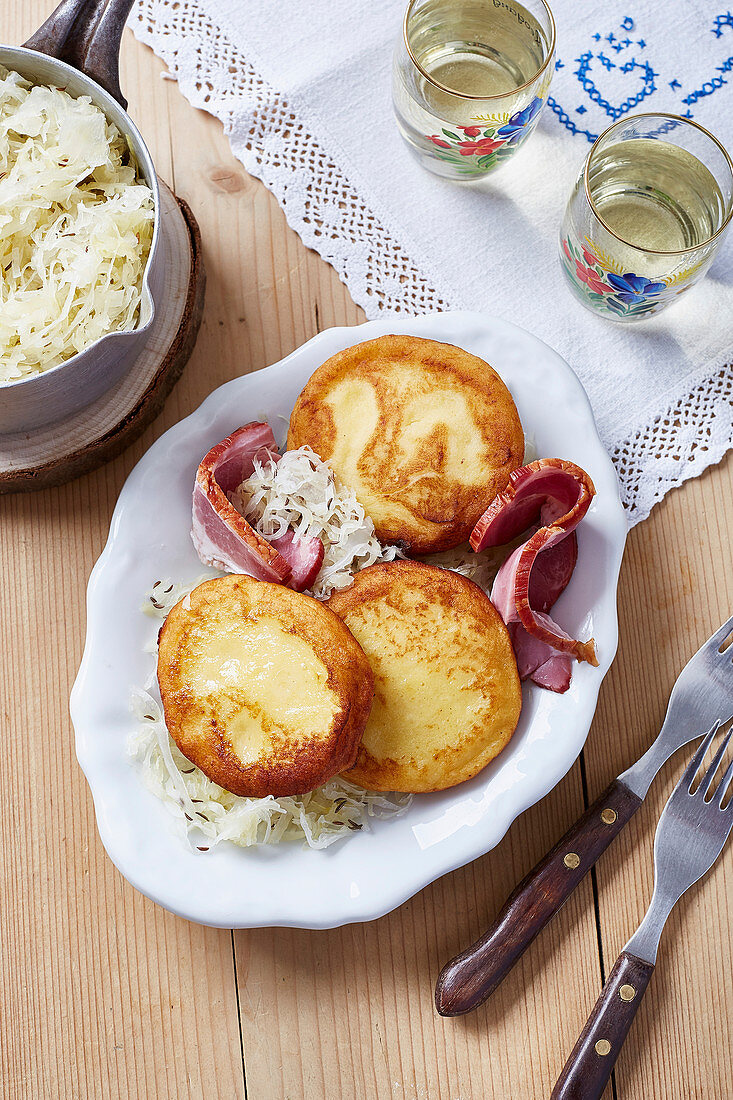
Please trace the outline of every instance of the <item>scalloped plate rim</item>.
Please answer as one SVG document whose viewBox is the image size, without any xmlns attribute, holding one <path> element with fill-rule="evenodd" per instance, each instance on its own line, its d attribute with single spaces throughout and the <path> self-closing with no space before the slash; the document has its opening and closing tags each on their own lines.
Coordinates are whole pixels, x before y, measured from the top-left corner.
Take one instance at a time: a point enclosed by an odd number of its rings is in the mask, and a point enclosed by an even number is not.
<svg viewBox="0 0 733 1100">
<path fill-rule="evenodd" d="M 226 382 L 207 396 L 197 409 L 163 433 L 133 468 L 122 489 L 112 516 L 108 540 L 92 571 L 87 592 L 88 624 L 84 653 L 71 696 L 71 711 L 76 737 L 77 758 L 91 788 L 100 837 L 112 862 L 134 887 L 160 905 L 189 920 L 219 928 L 276 926 L 321 929 L 372 920 L 392 911 L 437 878 L 474 860 L 496 846 L 519 815 L 546 796 L 571 768 L 583 746 L 593 716 L 602 679 L 615 656 L 618 638 L 616 592 L 627 527 L 613 466 L 599 439 L 588 397 L 570 366 L 541 340 L 508 321 L 466 311 L 424 314 L 417 317 L 385 317 L 359 325 L 326 329 L 271 366 Z M 609 539 L 609 570 L 603 590 L 603 601 L 613 613 L 604 620 L 599 668 L 583 690 L 583 715 L 572 744 L 533 785 L 530 777 L 517 789 L 515 801 L 496 819 L 472 824 L 469 843 L 450 843 L 451 836 L 421 850 L 422 864 L 413 875 L 384 876 L 381 895 L 360 900 L 360 892 L 345 905 L 280 902 L 235 911 L 198 899 L 186 903 L 165 883 L 153 884 L 142 859 L 126 850 L 108 814 L 110 789 L 94 747 L 99 733 L 87 722 L 85 690 L 99 651 L 91 623 L 108 571 L 113 567 L 128 506 L 135 507 L 135 495 L 154 464 L 201 424 L 214 419 L 228 395 L 242 388 L 258 390 L 279 374 L 288 373 L 304 357 L 313 357 L 312 371 L 324 357 L 312 354 L 324 343 L 346 347 L 386 332 L 409 332 L 435 339 L 448 339 L 443 332 L 457 326 L 503 334 L 508 341 L 540 353 L 558 369 L 557 380 L 583 408 L 599 468 L 613 489 L 612 497 L 603 502 L 609 513 L 602 527 Z M 355 842 L 387 837 L 404 818 L 376 823 L 376 827 L 320 853 L 297 848 L 305 861 L 317 860 L 338 849 L 348 850 Z M 141 790 L 155 806 L 153 817 L 167 813 L 135 774 Z M 498 774 L 511 749 L 511 742 L 491 775 Z M 187 848 L 171 828 L 168 833 L 172 844 Z M 235 849 L 237 860 L 260 854 Z M 309 877 L 318 869 L 315 863 L 305 863 Z M 133 771 L 123 752 L 121 764 Z M 455 794 L 468 786 L 464 783 L 448 794 Z M 519 405 L 525 395 L 514 394 Z"/>
</svg>

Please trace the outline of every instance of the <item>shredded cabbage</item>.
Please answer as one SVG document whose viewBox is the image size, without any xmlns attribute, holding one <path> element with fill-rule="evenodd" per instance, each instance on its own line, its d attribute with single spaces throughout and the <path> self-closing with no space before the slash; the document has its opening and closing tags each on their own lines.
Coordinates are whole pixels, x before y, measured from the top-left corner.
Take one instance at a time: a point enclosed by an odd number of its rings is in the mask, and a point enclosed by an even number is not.
<svg viewBox="0 0 733 1100">
<path fill-rule="evenodd" d="M 224 574 L 212 570 L 206 574 L 202 574 L 193 581 L 187 584 L 159 580 L 155 581 L 142 608 L 143 613 L 151 617 L 164 620 L 172 608 L 205 581 Z M 152 652 L 157 652 L 157 646 Z"/>
<path fill-rule="evenodd" d="M 326 599 L 333 590 L 348 587 L 356 571 L 378 562 L 394 560 L 404 556 L 397 546 L 382 546 L 376 537 L 373 524 L 353 492 L 339 483 L 330 467 L 307 446 L 285 452 L 278 461 L 255 462 L 254 473 L 229 495 L 233 504 L 256 530 L 265 538 L 278 538 L 291 528 L 298 537 L 319 537 L 325 546 L 323 563 L 310 592 L 317 599 Z"/>
<path fill-rule="evenodd" d="M 138 690 L 133 694 L 132 710 L 140 725 L 127 744 L 130 756 L 141 764 L 145 784 L 183 825 L 186 837 L 193 847 L 203 852 L 226 840 L 243 847 L 301 839 L 311 848 L 323 849 L 351 832 L 361 830 L 369 817 L 394 817 L 404 812 L 412 796 L 365 791 L 339 776 L 311 792 L 299 796 L 254 798 L 239 797 L 217 785 L 183 755 L 169 736 L 160 705 L 150 693 Z"/>
<path fill-rule="evenodd" d="M 138 319 L 143 275 L 153 234 L 154 204 L 151 188 L 140 182 L 125 138 L 88 97 L 75 98 L 59 88 L 32 85 L 23 77 L 0 66 L 0 345 L 0 383 L 10 383 L 58 365 L 109 332 L 134 329 Z"/>
<path fill-rule="evenodd" d="M 360 830 L 370 817 L 393 817 L 405 812 L 413 796 L 365 791 L 339 777 L 309 793 L 292 797 L 243 798 L 228 792 L 209 779 L 178 750 L 166 727 L 153 670 L 144 689 L 134 690 L 130 706 L 139 724 L 127 747 L 132 758 L 139 763 L 146 785 L 185 827 L 185 833 L 192 846 L 203 852 L 224 840 L 246 847 L 302 838 L 310 848 L 324 848 L 353 831 Z M 347 587 L 356 571 L 367 566 L 405 556 L 397 547 L 380 545 L 373 524 L 352 492 L 338 483 L 331 468 L 306 446 L 285 453 L 278 461 L 256 462 L 253 474 L 229 496 L 233 504 L 265 538 L 279 537 L 292 528 L 299 537 L 320 537 L 324 545 L 324 561 L 311 591 L 316 598 L 326 599 L 334 589 Z M 467 545 L 422 559 L 470 578 L 488 593 L 509 548 L 501 547 L 475 554 Z M 210 572 L 187 584 L 157 579 L 148 594 L 142 609 L 145 614 L 164 621 L 171 609 L 203 581 L 220 573 Z M 144 649 L 157 654 L 157 630 Z M 527 439 L 525 461 L 529 461 L 534 445 Z"/>
<path fill-rule="evenodd" d="M 432 565 L 458 573 L 472 580 L 489 595 L 496 575 L 507 556 L 507 547 L 503 546 L 484 550 L 477 554 L 472 551 L 467 543 L 456 548 L 420 558 L 420 560 Z"/>
<path fill-rule="evenodd" d="M 224 840 L 243 847 L 302 839 L 309 848 L 322 849 L 353 832 L 361 830 L 370 818 L 396 817 L 406 810 L 412 799 L 411 795 L 365 791 L 339 776 L 311 792 L 299 796 L 251 798 L 234 795 L 213 782 L 181 753 L 167 730 L 153 670 L 146 687 L 133 689 L 130 706 L 138 725 L 128 740 L 128 754 L 140 767 L 145 784 L 162 802 L 183 828 L 184 834 L 194 849 L 205 852 Z M 163 621 L 172 607 L 202 582 L 216 574 L 210 573 L 185 586 L 161 579 L 155 582 L 142 607 L 144 614 Z M 157 653 L 157 628 L 145 649 Z"/>
</svg>

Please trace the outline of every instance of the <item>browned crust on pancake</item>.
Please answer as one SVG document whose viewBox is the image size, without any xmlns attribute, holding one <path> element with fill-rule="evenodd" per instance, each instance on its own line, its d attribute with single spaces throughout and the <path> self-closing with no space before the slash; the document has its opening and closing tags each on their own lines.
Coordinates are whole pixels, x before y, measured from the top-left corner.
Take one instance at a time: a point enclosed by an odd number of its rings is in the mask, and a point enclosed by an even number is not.
<svg viewBox="0 0 733 1100">
<path fill-rule="evenodd" d="M 260 581 L 241 575 L 231 575 L 204 582 L 191 592 L 189 611 L 180 602 L 170 612 L 159 635 L 158 677 L 167 727 L 182 753 L 216 783 L 235 794 L 256 797 L 294 795 L 314 789 L 353 764 L 371 706 L 374 679 L 363 651 L 340 619 L 329 608 L 310 597 L 275 584 Z M 327 686 L 337 695 L 340 705 L 329 727 L 308 740 L 289 741 L 286 735 L 279 737 L 267 756 L 254 763 L 243 763 L 226 735 L 226 700 L 218 695 L 216 708 L 198 699 L 185 683 L 186 654 L 194 647 L 197 623 L 225 608 L 230 615 L 252 620 L 264 615 L 277 619 L 293 634 L 306 641 L 327 669 Z"/>
<path fill-rule="evenodd" d="M 362 500 L 381 541 L 403 541 L 414 555 L 447 549 L 465 542 L 479 517 L 524 458 L 524 437 L 515 404 L 502 379 L 484 360 L 452 345 L 410 336 L 388 335 L 350 347 L 330 358 L 315 371 L 298 398 L 291 415 L 287 444 L 289 450 L 306 444 L 334 468 L 338 477 L 359 495 L 359 487 L 335 454 L 337 434 L 333 413 L 327 402 L 335 387 L 346 380 L 370 383 L 376 397 L 379 412 L 377 421 L 357 460 L 358 476 L 381 498 L 370 506 Z M 453 409 L 447 409 L 445 423 L 436 423 L 429 400 L 441 391 L 464 396 L 473 422 L 469 428 L 483 453 L 465 455 L 467 464 L 481 461 L 481 477 L 470 476 L 463 482 L 446 474 L 452 452 L 459 444 Z M 420 404 L 431 409 L 424 433 L 406 460 L 400 444 L 420 413 Z M 389 513 L 396 501 L 403 504 L 408 513 L 397 518 Z M 399 382 L 410 371 L 408 393 L 399 390 Z M 351 436 L 355 425 L 347 425 L 344 433 Z"/>
<path fill-rule="evenodd" d="M 464 637 L 486 667 L 473 686 L 492 702 L 492 719 L 480 728 L 472 727 L 468 716 L 462 727 L 445 728 L 445 744 L 437 748 L 421 744 L 421 731 L 418 713 L 409 734 L 409 753 L 375 755 L 368 747 L 372 742 L 370 734 L 380 714 L 380 703 L 388 703 L 387 694 L 399 690 L 384 674 L 383 656 L 374 663 L 374 706 L 354 765 L 344 777 L 367 789 L 424 792 L 441 790 L 475 776 L 505 747 L 514 732 L 521 710 L 521 687 L 511 642 L 506 627 L 485 593 L 470 580 L 458 574 L 419 562 L 400 561 L 378 564 L 358 572 L 351 587 L 333 594 L 327 604 L 348 624 L 370 658 L 374 660 L 371 637 L 365 636 L 359 610 L 383 604 L 419 626 L 421 601 L 431 607 L 439 606 L 446 625 L 458 620 L 468 633 Z M 437 632 L 431 629 L 422 633 L 419 642 L 432 669 L 451 669 L 460 663 L 460 652 L 451 648 L 450 629 Z M 437 681 L 428 671 L 425 688 L 428 693 Z M 418 593 L 421 600 L 403 601 L 407 592 Z M 381 629 L 377 645 L 384 642 L 385 632 Z"/>
</svg>

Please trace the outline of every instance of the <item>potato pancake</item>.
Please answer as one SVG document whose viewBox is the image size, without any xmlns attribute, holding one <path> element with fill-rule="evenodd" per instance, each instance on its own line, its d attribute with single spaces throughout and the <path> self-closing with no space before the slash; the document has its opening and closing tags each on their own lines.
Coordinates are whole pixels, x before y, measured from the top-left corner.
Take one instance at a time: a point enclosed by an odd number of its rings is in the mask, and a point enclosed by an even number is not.
<svg viewBox="0 0 733 1100">
<path fill-rule="evenodd" d="M 367 789 L 418 792 L 440 791 L 474 776 L 500 752 L 515 731 L 521 708 L 521 687 L 508 631 L 484 591 L 464 576 L 419 562 L 401 561 L 375 565 L 358 572 L 351 587 L 333 594 L 327 603 L 344 621 L 365 652 L 374 673 L 374 700 L 355 764 L 344 777 Z"/>
<path fill-rule="evenodd" d="M 509 390 L 487 362 L 455 346 L 409 336 L 389 335 L 351 347 L 329 359 L 315 371 L 296 401 L 291 417 L 287 445 L 291 450 L 307 443 L 331 467 L 343 484 L 352 489 L 374 524 L 378 538 L 388 542 L 402 541 L 413 554 L 424 554 L 453 547 L 466 540 L 479 517 L 523 459 L 524 439 L 520 420 Z"/>
<path fill-rule="evenodd" d="M 216 783 L 235 794 L 255 797 L 293 795 L 312 790 L 353 764 L 372 702 L 373 678 L 367 658 L 345 625 L 330 609 L 309 596 L 240 574 L 205 581 L 171 610 L 159 635 L 158 677 L 167 727 L 182 753 Z"/>
</svg>

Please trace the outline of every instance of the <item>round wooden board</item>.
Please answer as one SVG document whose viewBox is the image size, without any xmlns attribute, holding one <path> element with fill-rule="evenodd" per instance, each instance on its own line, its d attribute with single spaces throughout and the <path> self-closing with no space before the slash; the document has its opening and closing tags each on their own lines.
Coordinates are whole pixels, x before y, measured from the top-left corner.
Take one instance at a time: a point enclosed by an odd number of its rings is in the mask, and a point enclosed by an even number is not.
<svg viewBox="0 0 733 1100">
<path fill-rule="evenodd" d="M 31 491 L 62 484 L 95 468 L 122 452 L 155 419 L 193 351 L 202 316 L 205 290 L 205 276 L 199 227 L 189 207 L 161 181 L 161 238 L 163 281 L 149 338 L 127 375 L 101 398 L 64 421 L 29 432 L 0 435 L 0 493 Z"/>
</svg>

